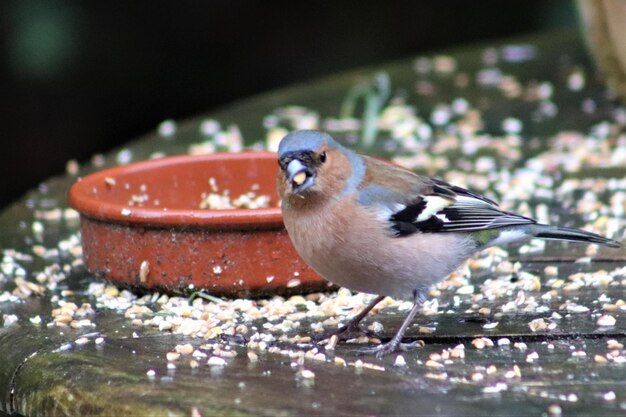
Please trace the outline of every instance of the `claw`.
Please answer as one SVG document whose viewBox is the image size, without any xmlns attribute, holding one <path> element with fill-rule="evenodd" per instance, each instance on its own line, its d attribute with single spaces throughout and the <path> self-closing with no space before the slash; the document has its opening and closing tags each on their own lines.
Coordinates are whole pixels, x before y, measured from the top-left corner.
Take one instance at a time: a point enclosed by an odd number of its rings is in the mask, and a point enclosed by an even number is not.
<svg viewBox="0 0 626 417">
<path fill-rule="evenodd" d="M 368 355 L 375 354 L 378 359 L 380 359 L 386 355 L 396 352 L 401 351 L 407 352 L 413 350 L 417 347 L 421 346 L 422 342 L 418 340 L 410 343 L 397 343 L 392 340 L 391 341 L 383 344 L 361 348 L 355 352 L 359 355 Z"/>
<path fill-rule="evenodd" d="M 404 334 L 421 306 L 420 301 L 420 293 L 416 290 L 414 293 L 414 304 L 412 308 L 394 337 L 387 343 L 368 349 L 363 349 L 364 353 L 375 353 L 378 358 L 381 358 L 390 353 L 395 352 L 398 350 L 408 350 L 415 347 L 419 341 L 408 344 L 404 344 L 401 342 Z"/>
</svg>

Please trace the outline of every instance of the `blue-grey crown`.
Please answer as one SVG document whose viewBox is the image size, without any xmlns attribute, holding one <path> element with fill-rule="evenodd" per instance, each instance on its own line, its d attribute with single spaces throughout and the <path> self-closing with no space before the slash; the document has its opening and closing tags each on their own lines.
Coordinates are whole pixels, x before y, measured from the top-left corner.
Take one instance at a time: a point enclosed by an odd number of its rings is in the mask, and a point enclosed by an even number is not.
<svg viewBox="0 0 626 417">
<path fill-rule="evenodd" d="M 288 153 L 294 152 L 315 151 L 325 144 L 332 148 L 339 148 L 340 146 L 331 136 L 323 132 L 312 130 L 298 130 L 290 133 L 283 138 L 279 144 L 278 155 L 280 157 Z"/>
</svg>

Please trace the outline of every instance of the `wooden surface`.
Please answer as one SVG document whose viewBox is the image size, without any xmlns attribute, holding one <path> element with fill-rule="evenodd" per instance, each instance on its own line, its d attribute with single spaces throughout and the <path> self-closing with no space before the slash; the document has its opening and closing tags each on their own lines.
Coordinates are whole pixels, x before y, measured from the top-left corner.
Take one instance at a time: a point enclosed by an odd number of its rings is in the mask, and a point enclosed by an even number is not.
<svg viewBox="0 0 626 417">
<path fill-rule="evenodd" d="M 77 176 L 70 174 L 51 179 L 0 214 L 0 246 L 4 251 L 3 272 L 0 282 L 0 318 L 15 315 L 17 322 L 0 327 L 0 411 L 25 416 L 100 415 L 212 416 L 217 415 L 388 415 L 451 416 L 626 415 L 626 350 L 626 311 L 618 306 L 608 312 L 606 305 L 626 300 L 626 271 L 614 273 L 607 282 L 593 281 L 600 270 L 615 271 L 625 266 L 626 250 L 601 250 L 587 259 L 586 246 L 549 243 L 544 250 L 527 253 L 514 248 L 510 252 L 520 271 L 540 277 L 540 287 L 525 287 L 524 275 L 494 277 L 492 271 L 473 271 L 469 290 L 443 288 L 438 296 L 439 315 L 419 315 L 408 337 L 424 341 L 424 346 L 402 354 L 406 366 L 393 354 L 381 360 L 359 355 L 357 344 L 341 343 L 321 360 L 255 350 L 246 345 L 250 335 L 224 338 L 220 343 L 238 354 L 220 366 L 207 366 L 205 357 L 197 368 L 189 367 L 190 357 L 183 357 L 168 368 L 167 352 L 186 342 L 209 355 L 214 341 L 138 326 L 122 310 L 100 305 L 88 289 L 91 282 L 103 282 L 76 264 L 56 288 L 19 299 L 9 297 L 21 272 L 6 266 L 15 256 L 13 250 L 33 257 L 17 261 L 27 281 L 36 283 L 37 274 L 53 264 L 67 265 L 75 259 L 61 251 L 58 256 L 38 256 L 36 246 L 54 248 L 77 231 L 78 223 L 72 219 L 50 221 L 35 219 L 36 212 L 67 208 L 66 191 Z M 204 140 L 199 126 L 209 118 L 227 126 L 236 124 L 247 144 L 264 139 L 263 119 L 278 107 L 295 104 L 317 111 L 322 117 L 337 115 L 343 99 L 353 85 L 383 69 L 388 74 L 394 93 L 407 98 L 427 120 L 437 105 L 462 97 L 481 111 L 486 134 L 501 132 L 503 120 L 511 116 L 522 122 L 522 158 L 550 151 L 549 139 L 561 132 L 588 132 L 608 120 L 616 138 L 624 137 L 624 126 L 615 115 L 625 110 L 609 96 L 595 73 L 578 36 L 570 32 L 543 35 L 446 52 L 457 63 L 452 75 L 465 74 L 471 82 L 465 86 L 445 71 L 416 72 L 414 59 L 345 74 L 252 98 L 205 116 L 178 124 L 173 136 L 154 133 L 127 144 L 134 160 L 146 159 L 157 152 L 169 155 L 189 152 L 189 145 Z M 546 83 L 553 89 L 549 102 L 558 107 L 558 113 L 546 118 L 537 117 L 538 102 L 504 95 L 500 89 L 475 82 L 487 67 L 515 77 L 525 86 Z M 55 325 L 52 313 L 61 300 L 91 304 L 95 311 L 89 317 L 94 325 L 76 329 Z M 392 335 L 406 313 L 393 306 L 367 318 L 365 327 L 378 321 L 385 329 L 376 335 L 384 340 Z M 552 200 L 547 202 L 556 223 L 583 226 L 584 218 Z M 626 178 L 625 167 L 596 172 L 589 168 L 576 173 L 576 178 Z M 509 54 L 517 46 L 532 56 L 486 64 L 486 54 Z M 583 89 L 567 88 L 573 70 L 586 75 Z M 537 318 L 556 327 L 534 332 L 528 324 Z M 275 341 L 277 349 L 306 352 L 312 345 L 289 346 Z M 499 284 L 508 291 L 496 297 L 478 296 Z M 442 359 L 461 343 L 464 347 L 464 358 Z M 617 320 L 613 326 L 598 326 L 598 318 L 608 313 Z M 104 156 L 104 165 L 115 165 L 120 158 L 119 150 Z M 308 335 L 310 318 L 289 334 Z M 580 271 L 582 285 L 562 289 Z M 267 317 L 243 324 L 263 330 Z M 524 309 L 531 297 L 546 308 Z M 79 176 L 97 169 L 94 164 L 81 165 Z M 374 147 L 372 152 L 389 158 L 391 151 Z M 481 336 L 496 344 L 479 349 Z M 347 366 L 337 365 L 335 355 L 345 359 Z M 415 94 L 416 90 L 432 89 L 433 94 Z M 45 226 L 41 233 L 32 225 L 38 221 Z M 544 299 L 549 291 L 554 291 L 552 299 Z M 28 320 L 40 316 L 41 323 Z M 83 335 L 87 343 L 76 343 Z M 495 329 L 484 325 L 497 322 Z"/>
</svg>

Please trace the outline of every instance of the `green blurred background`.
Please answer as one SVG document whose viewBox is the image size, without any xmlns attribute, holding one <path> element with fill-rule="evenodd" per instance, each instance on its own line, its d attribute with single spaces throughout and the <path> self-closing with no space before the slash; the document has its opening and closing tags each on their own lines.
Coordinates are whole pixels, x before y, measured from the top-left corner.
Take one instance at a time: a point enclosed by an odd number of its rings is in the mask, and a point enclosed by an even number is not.
<svg viewBox="0 0 626 417">
<path fill-rule="evenodd" d="M 250 95 L 346 69 L 429 52 L 434 50 L 522 34 L 575 28 L 577 24 L 575 5 L 570 0 L 449 1 L 394 1 L 384 2 L 354 1 L 181 1 L 133 0 L 129 1 L 5 0 L 0 3 L 0 148 L 1 208 L 49 176 L 62 173 L 68 159 L 87 160 L 93 153 L 104 152 L 154 128 L 165 118 L 185 118 Z"/>
</svg>

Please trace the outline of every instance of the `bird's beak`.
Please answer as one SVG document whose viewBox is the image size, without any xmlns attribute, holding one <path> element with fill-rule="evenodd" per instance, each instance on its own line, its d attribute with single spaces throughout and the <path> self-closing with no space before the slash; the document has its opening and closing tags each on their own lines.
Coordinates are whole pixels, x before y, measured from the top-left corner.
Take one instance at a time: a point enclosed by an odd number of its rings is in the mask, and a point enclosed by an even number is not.
<svg viewBox="0 0 626 417">
<path fill-rule="evenodd" d="M 287 166 L 286 172 L 288 180 L 294 185 L 299 186 L 303 184 L 307 178 L 307 170 L 305 165 L 301 161 L 297 159 L 292 159 Z"/>
<path fill-rule="evenodd" d="M 312 184 L 312 177 L 313 175 L 310 171 L 301 161 L 297 159 L 292 159 L 288 164 L 286 168 L 286 176 L 289 182 L 292 186 L 295 192 L 302 191 Z"/>
</svg>

